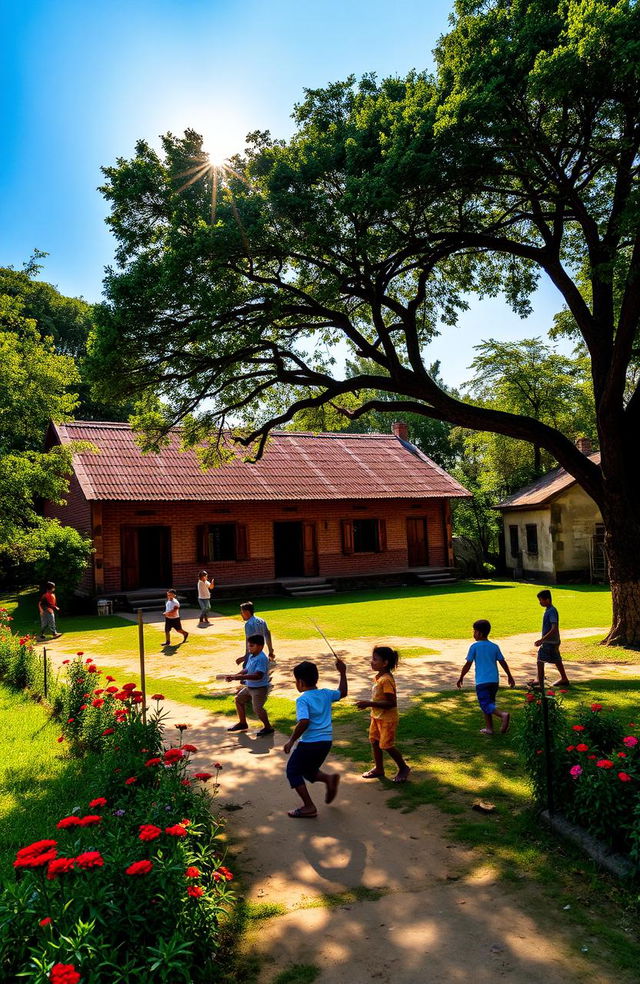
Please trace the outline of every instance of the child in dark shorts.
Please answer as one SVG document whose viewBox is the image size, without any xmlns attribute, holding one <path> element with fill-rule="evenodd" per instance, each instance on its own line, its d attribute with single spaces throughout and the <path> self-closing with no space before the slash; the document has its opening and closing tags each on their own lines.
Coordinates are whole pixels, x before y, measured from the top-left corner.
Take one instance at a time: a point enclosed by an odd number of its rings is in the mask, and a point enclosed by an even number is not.
<svg viewBox="0 0 640 984">
<path fill-rule="evenodd" d="M 570 683 L 560 653 L 559 616 L 557 610 L 553 605 L 551 590 L 543 589 L 537 595 L 539 603 L 545 610 L 542 625 L 542 636 L 534 643 L 538 650 L 537 667 L 539 687 L 543 688 L 545 684 L 545 664 L 550 664 L 556 667 L 560 675 L 559 679 L 553 682 L 553 686 L 560 686 L 569 687 Z"/>
<path fill-rule="evenodd" d="M 485 726 L 480 733 L 487 735 L 493 735 L 493 723 L 492 719 L 494 715 L 501 719 L 501 734 L 507 733 L 510 722 L 510 714 L 499 709 L 495 703 L 499 684 L 498 662 L 507 675 L 509 685 L 512 689 L 516 685 L 509 668 L 498 646 L 488 639 L 492 624 L 483 618 L 473 623 L 473 636 L 475 641 L 470 648 L 456 685 L 458 689 L 462 688 L 464 678 L 472 666 L 475 662 L 476 695 L 485 719 Z"/>
<path fill-rule="evenodd" d="M 338 774 L 322 772 L 321 768 L 330 750 L 332 742 L 332 730 L 331 707 L 332 703 L 345 697 L 348 691 L 345 663 L 336 656 L 336 668 L 340 675 L 338 690 L 331 690 L 317 687 L 318 669 L 314 663 L 305 661 L 297 665 L 293 671 L 297 688 L 300 694 L 296 701 L 297 724 L 290 738 L 282 748 L 287 756 L 297 740 L 297 745 L 287 764 L 287 775 L 291 788 L 295 789 L 304 805 L 287 812 L 290 818 L 312 818 L 317 816 L 317 809 L 310 796 L 305 780 L 312 783 L 320 781 L 326 784 L 325 803 L 331 803 L 335 798 L 340 778 Z"/>
<path fill-rule="evenodd" d="M 165 642 L 166 647 L 170 645 L 170 633 L 172 629 L 180 633 L 183 637 L 183 642 L 187 641 L 189 634 L 182 626 L 180 616 L 180 603 L 177 598 L 176 592 L 173 588 L 167 590 L 166 595 L 167 600 L 165 605 L 164 616 Z"/>
</svg>

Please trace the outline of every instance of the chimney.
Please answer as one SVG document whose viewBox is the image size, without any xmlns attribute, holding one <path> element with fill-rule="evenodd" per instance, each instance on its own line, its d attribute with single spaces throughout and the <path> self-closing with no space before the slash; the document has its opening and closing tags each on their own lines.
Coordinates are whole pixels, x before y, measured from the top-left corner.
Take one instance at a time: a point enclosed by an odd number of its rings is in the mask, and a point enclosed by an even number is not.
<svg viewBox="0 0 640 984">
<path fill-rule="evenodd" d="M 406 422 L 402 421 L 397 421 L 392 424 L 391 430 L 393 434 L 400 439 L 409 442 L 408 426 Z"/>
<path fill-rule="evenodd" d="M 585 455 L 590 455 L 592 452 L 592 443 L 590 438 L 586 437 L 580 437 L 575 442 L 577 449 Z"/>
</svg>

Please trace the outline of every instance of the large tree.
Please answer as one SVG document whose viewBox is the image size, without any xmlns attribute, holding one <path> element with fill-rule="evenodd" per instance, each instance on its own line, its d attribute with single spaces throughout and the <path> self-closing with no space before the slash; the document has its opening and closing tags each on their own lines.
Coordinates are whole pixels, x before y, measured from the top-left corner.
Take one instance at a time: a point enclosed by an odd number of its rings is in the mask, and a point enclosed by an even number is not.
<svg viewBox="0 0 640 984">
<path fill-rule="evenodd" d="M 637 203 L 640 126 L 640 5 L 630 0 L 458 0 L 449 33 L 437 44 L 435 77 L 413 73 L 405 79 L 347 81 L 308 93 L 295 112 L 296 132 L 287 143 L 261 132 L 250 135 L 246 152 L 221 173 L 209 167 L 196 133 L 164 137 L 162 154 L 140 141 L 134 157 L 105 170 L 118 267 L 106 276 L 107 298 L 93 344 L 94 371 L 106 385 L 144 396 L 143 422 L 153 443 L 172 422 L 186 421 L 188 439 L 210 438 L 230 420 L 244 418 L 259 452 L 270 431 L 307 406 L 338 400 L 344 392 L 381 391 L 393 397 L 395 410 L 419 413 L 465 427 L 508 435 L 545 449 L 571 473 L 600 506 L 605 524 L 614 612 L 610 641 L 640 644 L 640 458 L 637 453 L 640 412 L 640 390 L 629 387 L 629 366 L 638 343 L 640 312 L 640 210 Z M 582 455 L 564 432 L 532 416 L 475 404 L 445 392 L 429 374 L 428 343 L 436 330 L 451 331 L 468 292 L 504 296 L 520 316 L 528 313 L 531 293 L 542 273 L 552 282 L 575 323 L 590 359 L 602 467 Z M 342 371 L 336 347 L 339 340 L 377 369 L 351 377 Z M 274 417 L 263 411 L 269 392 L 287 393 L 287 407 Z M 360 410 L 389 409 L 372 399 Z"/>
</svg>

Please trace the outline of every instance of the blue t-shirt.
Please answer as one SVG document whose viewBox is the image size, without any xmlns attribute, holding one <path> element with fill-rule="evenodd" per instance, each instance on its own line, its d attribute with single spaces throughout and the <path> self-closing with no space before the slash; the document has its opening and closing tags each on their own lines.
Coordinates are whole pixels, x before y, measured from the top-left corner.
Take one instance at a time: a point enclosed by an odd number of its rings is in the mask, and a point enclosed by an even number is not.
<svg viewBox="0 0 640 984">
<path fill-rule="evenodd" d="M 559 630 L 559 616 L 556 608 L 552 605 L 545 609 L 542 624 L 542 635 L 544 636 L 552 627 L 555 623 L 556 629 L 556 634 L 546 641 L 545 644 L 557 645 L 560 641 Z"/>
<path fill-rule="evenodd" d="M 247 680 L 243 681 L 248 688 L 265 687 L 269 685 L 269 661 L 266 652 L 262 651 L 257 654 L 249 653 L 246 659 L 243 672 L 252 673 L 256 673 L 260 672 L 263 676 L 259 679 Z"/>
<path fill-rule="evenodd" d="M 296 717 L 297 721 L 308 719 L 310 724 L 299 740 L 304 743 L 332 740 L 332 724 L 331 707 L 332 703 L 341 699 L 341 691 L 322 688 L 302 692 L 296 699 Z"/>
<path fill-rule="evenodd" d="M 476 686 L 486 683 L 497 683 L 499 679 L 497 661 L 504 662 L 504 657 L 499 647 L 494 643 L 488 640 L 477 640 L 471 646 L 467 655 L 467 662 L 475 662 L 475 680 Z"/>
</svg>

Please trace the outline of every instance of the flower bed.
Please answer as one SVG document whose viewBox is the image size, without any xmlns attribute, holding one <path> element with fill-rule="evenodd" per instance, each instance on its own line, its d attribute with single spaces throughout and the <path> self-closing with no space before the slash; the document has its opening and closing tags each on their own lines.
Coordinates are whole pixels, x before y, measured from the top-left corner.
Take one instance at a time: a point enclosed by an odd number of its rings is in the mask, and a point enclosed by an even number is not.
<svg viewBox="0 0 640 984">
<path fill-rule="evenodd" d="M 68 666 L 68 683 L 59 684 L 63 713 L 60 743 L 77 755 L 87 748 L 99 752 L 89 786 L 78 793 L 76 808 L 58 821 L 50 837 L 21 847 L 14 862 L 16 882 L 5 887 L 0 903 L 0 980 L 25 978 L 36 984 L 124 984 L 157 981 L 172 984 L 216 981 L 216 951 L 220 916 L 230 907 L 232 874 L 223 864 L 220 822 L 213 817 L 204 784 L 212 779 L 216 786 L 218 773 L 192 772 L 191 761 L 198 748 L 182 741 L 185 725 L 177 726 L 175 743 L 167 748 L 161 695 L 157 694 L 145 724 L 142 713 L 142 697 L 133 682 L 122 687 L 100 680 L 101 672 L 80 654 Z"/>
<path fill-rule="evenodd" d="M 612 850 L 628 856 L 636 869 L 640 871 L 640 742 L 636 735 L 637 726 L 600 702 L 584 706 L 570 720 L 563 705 L 562 691 L 549 690 L 546 695 L 551 741 L 551 775 L 555 809 L 560 811 L 567 819 L 582 827 Z M 544 748 L 542 697 L 533 691 L 526 695 L 520 741 L 526 767 L 537 803 L 546 804 L 547 766 Z"/>
</svg>

